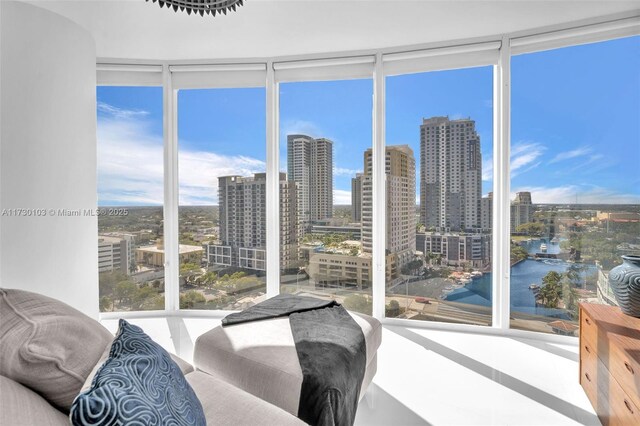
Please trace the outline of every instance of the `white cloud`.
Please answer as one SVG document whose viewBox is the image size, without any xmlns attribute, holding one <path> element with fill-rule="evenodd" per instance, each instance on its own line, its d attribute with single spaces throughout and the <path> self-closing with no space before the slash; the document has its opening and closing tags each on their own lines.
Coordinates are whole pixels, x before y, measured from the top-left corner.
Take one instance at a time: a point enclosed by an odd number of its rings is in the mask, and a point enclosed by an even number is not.
<svg viewBox="0 0 640 426">
<path fill-rule="evenodd" d="M 588 172 L 593 173 L 607 168 L 617 163 L 613 159 L 609 157 L 605 158 L 604 154 L 591 154 L 587 160 L 575 166 L 568 171 L 570 172 L 574 172 L 586 169 L 588 166 Z"/>
<path fill-rule="evenodd" d="M 333 194 L 333 203 L 339 205 L 351 205 L 352 200 L 351 197 L 351 191 L 344 190 L 334 189 Z"/>
<path fill-rule="evenodd" d="M 98 121 L 98 194 L 101 205 L 115 203 L 137 205 L 162 204 L 164 195 L 163 182 L 163 141 L 161 137 L 152 135 L 144 121 L 137 121 L 118 119 L 103 119 Z M 180 149 L 179 154 L 179 204 L 184 205 L 218 204 L 218 177 L 228 175 L 250 176 L 254 173 L 264 171 L 266 167 L 263 161 L 250 157 L 221 155 L 210 152 Z"/>
<path fill-rule="evenodd" d="M 208 152 L 179 150 L 179 201 L 180 205 L 218 204 L 218 177 L 234 175 L 246 177 L 266 170 L 266 165 L 263 161 L 244 156 L 229 156 Z"/>
<path fill-rule="evenodd" d="M 494 158 L 491 157 L 484 159 L 482 163 L 482 180 L 485 181 L 491 181 L 493 177 L 493 159 Z"/>
<path fill-rule="evenodd" d="M 636 204 L 640 203 L 640 194 L 628 194 L 617 192 L 613 190 L 601 187 L 584 185 L 565 185 L 554 187 L 530 186 L 515 188 L 511 194 L 512 200 L 515 196 L 515 193 L 524 191 L 531 192 L 533 203 L 550 204 L 571 204 L 575 203 L 584 204 Z"/>
<path fill-rule="evenodd" d="M 149 111 L 139 110 L 131 110 L 119 108 L 104 102 L 97 102 L 97 110 L 102 113 L 117 119 L 128 119 L 146 116 L 149 115 Z"/>
<path fill-rule="evenodd" d="M 286 136 L 292 134 L 303 134 L 314 138 L 325 137 L 332 139 L 324 134 L 320 128 L 314 123 L 310 121 L 300 120 L 288 120 L 281 124 L 282 143 L 286 144 Z"/>
<path fill-rule="evenodd" d="M 362 170 L 343 168 L 339 167 L 335 167 L 333 171 L 335 177 L 336 176 L 346 176 L 355 177 L 357 173 L 362 173 Z"/>
<path fill-rule="evenodd" d="M 510 164 L 511 174 L 511 178 L 531 170 L 539 166 L 542 162 L 536 160 L 541 157 L 546 149 L 545 145 L 535 142 L 518 142 L 511 147 Z M 493 158 L 491 157 L 483 161 L 482 178 L 485 181 L 491 181 L 493 177 Z"/>
<path fill-rule="evenodd" d="M 550 164 L 578 157 L 589 155 L 593 150 L 589 147 L 582 147 L 569 151 L 562 152 L 556 155 L 550 162 Z"/>
</svg>

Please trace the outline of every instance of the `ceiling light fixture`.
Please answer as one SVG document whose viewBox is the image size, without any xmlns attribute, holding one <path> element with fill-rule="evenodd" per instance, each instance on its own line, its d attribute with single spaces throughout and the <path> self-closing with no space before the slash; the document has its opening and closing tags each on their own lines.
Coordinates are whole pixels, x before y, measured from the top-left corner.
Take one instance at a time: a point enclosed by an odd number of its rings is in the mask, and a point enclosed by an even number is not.
<svg viewBox="0 0 640 426">
<path fill-rule="evenodd" d="M 176 12 L 179 10 L 184 11 L 186 10 L 189 15 L 193 12 L 195 14 L 199 13 L 202 17 L 206 13 L 214 16 L 217 14 L 226 14 L 228 10 L 236 11 L 236 8 L 243 5 L 244 0 L 151 0 L 155 3 L 157 1 L 161 8 L 164 6 L 171 8 Z"/>
</svg>

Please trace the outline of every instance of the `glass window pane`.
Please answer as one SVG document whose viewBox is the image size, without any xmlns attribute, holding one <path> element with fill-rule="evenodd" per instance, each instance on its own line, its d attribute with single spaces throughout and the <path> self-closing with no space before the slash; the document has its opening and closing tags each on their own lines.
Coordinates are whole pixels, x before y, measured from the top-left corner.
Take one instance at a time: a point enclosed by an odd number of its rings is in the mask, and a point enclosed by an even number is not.
<svg viewBox="0 0 640 426">
<path fill-rule="evenodd" d="M 212 89 L 182 90 L 178 92 L 179 178 L 180 309 L 208 309 L 241 310 L 265 299 L 266 289 L 266 224 L 265 207 L 266 197 L 265 88 L 236 88 L 230 89 Z"/>
<path fill-rule="evenodd" d="M 583 302 L 616 304 L 607 279 L 610 269 L 620 263 L 622 254 L 640 254 L 640 78 L 640 36 L 517 56 L 512 58 L 511 230 L 511 327 L 565 335 L 578 335 L 578 302 Z"/>
<path fill-rule="evenodd" d="M 164 261 L 162 249 L 163 233 L 163 160 L 162 87 L 97 87 L 97 173 L 99 214 L 98 219 L 98 253 L 100 308 L 102 312 L 164 309 Z"/>
<path fill-rule="evenodd" d="M 387 224 L 386 247 L 386 317 L 485 325 L 491 325 L 492 302 L 491 291 L 491 217 L 492 213 L 493 69 L 491 66 L 386 77 L 386 158 Z"/>
<path fill-rule="evenodd" d="M 371 257 L 371 201 L 370 185 L 367 193 L 363 184 L 366 158 L 372 142 L 372 79 L 337 81 L 290 83 L 280 83 L 280 161 L 281 169 L 280 198 L 281 292 L 307 295 L 338 300 L 348 309 L 369 314 L 372 308 L 371 283 L 372 266 Z"/>
</svg>

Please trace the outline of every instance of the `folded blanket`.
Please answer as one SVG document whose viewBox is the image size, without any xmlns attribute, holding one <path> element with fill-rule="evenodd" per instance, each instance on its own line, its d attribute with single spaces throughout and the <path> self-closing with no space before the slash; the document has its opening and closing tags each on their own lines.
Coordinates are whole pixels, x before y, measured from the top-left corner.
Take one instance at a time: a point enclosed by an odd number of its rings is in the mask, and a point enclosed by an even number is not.
<svg viewBox="0 0 640 426">
<path fill-rule="evenodd" d="M 312 425 L 333 426 L 349 426 L 353 425 L 358 404 L 358 398 L 366 367 L 366 348 L 364 335 L 360 327 L 346 310 L 335 301 L 328 301 L 307 297 L 284 294 L 267 300 L 238 313 L 231 314 L 223 319 L 222 325 L 226 326 L 260 320 L 288 316 L 303 376 L 298 415 L 300 419 Z"/>
<path fill-rule="evenodd" d="M 291 313 L 300 312 L 339 305 L 336 301 L 330 300 L 323 300 L 311 297 L 298 296 L 287 294 L 281 294 L 266 300 L 244 310 L 245 311 L 230 314 L 222 319 L 222 327 L 226 326 L 260 320 L 276 318 L 290 315 Z"/>
</svg>

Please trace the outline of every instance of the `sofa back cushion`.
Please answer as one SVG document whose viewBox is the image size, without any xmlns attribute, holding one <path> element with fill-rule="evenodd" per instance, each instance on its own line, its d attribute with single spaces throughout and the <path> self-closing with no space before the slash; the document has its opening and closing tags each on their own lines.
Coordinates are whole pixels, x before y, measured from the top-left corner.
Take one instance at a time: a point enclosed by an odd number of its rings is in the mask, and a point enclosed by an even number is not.
<svg viewBox="0 0 640 426">
<path fill-rule="evenodd" d="M 106 348 L 114 338 L 101 324 L 62 302 L 32 292 L 10 289 L 0 289 L 0 374 L 28 387 L 41 395 L 53 405 L 64 412 L 68 412 L 74 399 L 80 391 L 85 380 Z"/>
<path fill-rule="evenodd" d="M 0 418 L 0 425 L 28 425 L 51 426 L 68 426 L 70 420 L 63 413 L 52 406 L 46 400 L 36 393 L 22 385 L 6 377 L 0 375 Z"/>
</svg>

